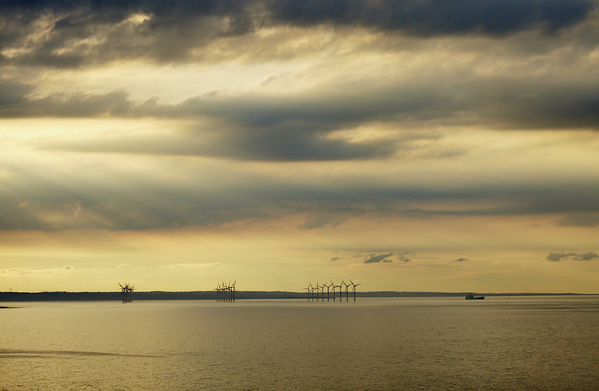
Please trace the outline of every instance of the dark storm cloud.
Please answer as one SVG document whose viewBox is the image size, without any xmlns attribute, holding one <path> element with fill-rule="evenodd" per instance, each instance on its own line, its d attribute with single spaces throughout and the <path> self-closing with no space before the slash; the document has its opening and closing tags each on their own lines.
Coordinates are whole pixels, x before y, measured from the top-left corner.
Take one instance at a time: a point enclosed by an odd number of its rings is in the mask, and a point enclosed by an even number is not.
<svg viewBox="0 0 599 391">
<path fill-rule="evenodd" d="M 452 216 L 487 216 L 554 213 L 560 209 L 577 210 L 580 206 L 581 189 L 565 183 L 554 183 L 555 189 L 570 186 L 570 192 L 561 190 L 559 206 L 555 204 L 554 196 L 543 187 L 523 186 L 518 183 L 509 184 L 499 181 L 492 185 L 470 181 L 457 186 L 454 179 L 448 184 L 433 182 L 423 185 L 405 183 L 389 184 L 384 179 L 380 181 L 365 176 L 309 178 L 289 176 L 281 177 L 219 169 L 220 163 L 216 164 L 207 172 L 193 174 L 193 180 L 173 181 L 170 176 L 155 178 L 153 172 L 139 173 L 120 166 L 89 179 L 94 166 L 68 168 L 77 172 L 63 172 L 58 168 L 36 166 L 34 162 L 22 162 L 30 167 L 18 169 L 8 165 L 2 167 L 11 179 L 10 187 L 0 193 L 0 229 L 38 229 L 43 230 L 93 228 L 116 230 L 166 228 L 192 226 L 209 226 L 244 220 L 267 221 L 287 216 L 307 216 L 303 229 L 314 229 L 324 227 L 332 228 L 351 217 L 369 217 L 386 218 Z M 507 207 L 475 210 L 447 211 L 433 207 L 437 201 L 483 200 L 487 203 L 494 203 L 498 198 Z M 366 263 L 388 262 L 393 255 L 401 262 L 411 261 L 413 252 L 375 253 L 363 258 Z M 553 253 L 546 258 L 551 261 L 579 256 L 580 260 L 593 259 L 593 254 Z M 404 210 L 413 202 L 431 202 L 431 210 L 422 210 L 417 214 Z M 587 189 L 586 199 L 595 198 L 595 210 L 599 210 L 595 189 Z M 180 167 L 172 167 L 173 172 L 179 172 Z M 218 184 L 214 189 L 210 184 Z"/>
<path fill-rule="evenodd" d="M 335 226 L 346 220 L 350 214 L 364 213 L 368 210 L 408 217 L 425 218 L 437 216 L 491 216 L 537 214 L 565 214 L 564 218 L 555 223 L 563 226 L 595 226 L 599 215 L 599 182 L 588 178 L 572 179 L 503 179 L 479 181 L 475 178 L 431 183 L 419 185 L 404 183 L 393 185 L 379 182 L 368 176 L 349 178 L 336 178 L 332 188 L 303 182 L 285 184 L 285 191 L 278 190 L 268 195 L 273 202 L 316 203 L 324 207 L 307 218 L 301 228 L 310 229 Z M 63 150 L 150 154 L 214 156 L 236 159 L 304 161 L 349 158 L 349 150 L 354 152 L 353 158 L 381 155 L 390 146 L 377 150 L 377 145 L 356 145 L 337 140 L 328 140 L 322 136 L 325 132 L 304 131 L 290 132 L 286 139 L 286 129 L 279 128 L 281 133 L 251 127 L 229 129 L 219 121 L 215 126 L 217 131 L 194 129 L 172 135 L 139 138 L 116 135 L 102 138 L 83 139 L 79 141 L 65 140 L 42 142 L 38 147 Z M 419 209 L 397 207 L 400 201 L 435 202 L 436 201 L 483 200 L 487 203 L 500 205 L 483 208 L 445 209 L 441 208 Z M 371 153 L 356 154 L 360 149 Z"/>
<path fill-rule="evenodd" d="M 316 161 L 369 159 L 389 156 L 401 150 L 401 138 L 369 141 L 355 142 L 329 137 L 334 131 L 351 129 L 373 123 L 392 123 L 400 130 L 415 126 L 428 127 L 432 124 L 469 125 L 506 129 L 599 129 L 599 85 L 590 80 L 584 85 L 580 82 L 548 81 L 544 79 L 508 77 L 487 79 L 479 77 L 442 83 L 443 75 L 414 85 L 391 81 L 387 84 L 357 82 L 340 91 L 336 80 L 298 96 L 282 92 L 267 94 L 259 91 L 238 93 L 217 91 L 190 98 L 178 104 L 162 104 L 157 98 L 135 103 L 125 91 L 115 91 L 105 94 L 53 94 L 41 98 L 29 95 L 34 87 L 16 81 L 4 80 L 0 92 L 0 117 L 94 117 L 107 116 L 133 118 L 145 117 L 198 119 L 203 121 L 198 127 L 164 140 L 122 140 L 118 143 L 103 141 L 79 144 L 75 141 L 64 143 L 61 148 L 76 150 L 211 156 L 245 160 L 278 161 Z M 559 223 L 563 225 L 594 225 L 597 221 L 577 222 L 570 218 Z M 560 212 L 576 212 L 561 208 Z"/>
<path fill-rule="evenodd" d="M 461 257 L 462 258 L 455 259 L 450 262 L 464 262 L 469 261 L 469 259 Z"/>
<path fill-rule="evenodd" d="M 384 117 L 402 116 L 413 110 L 422 111 L 427 101 L 436 99 L 417 95 L 385 101 L 392 91 L 386 91 L 375 98 L 376 91 L 371 91 L 368 103 L 363 101 L 365 95 L 344 97 L 327 93 L 299 98 L 283 96 L 268 97 L 258 94 L 222 97 L 209 94 L 187 100 L 177 105 L 162 105 L 154 100 L 135 104 L 122 90 L 102 95 L 64 95 L 60 94 L 39 98 L 26 98 L 26 89 L 22 88 L 9 96 L 10 104 L 0 105 L 0 117 L 94 117 L 101 116 L 134 117 L 152 116 L 166 118 L 209 118 L 217 130 L 211 133 L 211 145 L 202 144 L 206 131 L 184 134 L 185 140 L 173 139 L 157 143 L 153 140 L 135 140 L 128 144 L 125 139 L 120 143 L 86 143 L 77 147 L 71 143 L 74 149 L 126 152 L 128 147 L 130 152 L 217 156 L 243 160 L 300 161 L 350 160 L 383 157 L 392 154 L 395 150 L 393 143 L 382 141 L 355 143 L 326 137 L 332 132 L 347 126 L 352 127 L 358 124 Z"/>
<path fill-rule="evenodd" d="M 181 60 L 187 56 L 189 49 L 202 46 L 211 40 L 222 36 L 242 34 L 252 29 L 243 1 L 188 1 L 131 1 L 57 1 L 1 2 L 0 7 L 0 49 L 13 48 L 28 49 L 21 55 L 0 58 L 1 62 L 19 65 L 41 65 L 53 67 L 76 67 L 87 64 L 107 62 L 125 58 L 150 58 L 165 62 Z M 135 21 L 127 21 L 132 15 L 146 14 L 150 19 Z M 46 39 L 29 39 L 38 36 L 42 30 Z M 52 23 L 43 30 L 42 26 L 49 18 Z"/>
<path fill-rule="evenodd" d="M 384 263 L 392 262 L 393 261 L 387 258 L 393 255 L 393 253 L 389 253 L 387 254 L 374 254 L 370 256 L 364 260 L 364 263 L 379 263 L 383 262 Z"/>
<path fill-rule="evenodd" d="M 496 35 L 501 35 L 526 29 L 539 25 L 548 31 L 554 31 L 582 20 L 595 7 L 592 1 L 549 0 L 545 1 L 511 0 L 467 0 L 463 1 L 443 0 L 409 0 L 405 1 L 383 0 L 379 1 L 341 0 L 309 0 L 305 1 L 279 0 L 271 3 L 274 19 L 302 25 L 311 25 L 325 22 L 335 24 L 368 26 L 383 30 L 400 30 L 409 34 L 427 36 L 442 34 L 455 34 L 474 33 Z"/>
<path fill-rule="evenodd" d="M 191 0 L 51 0 L 9 1 L 0 2 L 0 9 L 26 17 L 31 13 L 40 13 L 52 11 L 58 14 L 65 14 L 69 16 L 62 18 L 59 27 L 77 25 L 88 22 L 88 18 L 93 16 L 94 20 L 110 23 L 117 23 L 123 20 L 131 13 L 147 13 L 162 19 L 167 23 L 175 23 L 180 20 L 199 16 L 220 15 L 234 15 L 242 12 L 251 1 L 237 0 L 205 0 L 199 1 Z M 71 14 L 74 10 L 78 13 Z"/>
<path fill-rule="evenodd" d="M 226 16 L 231 18 L 236 30 L 247 31 L 251 24 L 251 14 L 257 13 L 274 24 L 287 23 L 302 25 L 311 25 L 323 23 L 361 25 L 384 30 L 402 30 L 412 34 L 427 35 L 473 32 L 491 34 L 503 34 L 530 28 L 539 25 L 551 31 L 580 22 L 594 9 L 594 2 L 589 0 L 468 0 L 457 2 L 450 0 L 409 0 L 405 1 L 383 0 L 378 1 L 364 0 L 306 0 L 302 1 L 286 0 L 166 0 L 78 1 L 37 0 L 33 1 L 12 1 L 2 2 L 1 9 L 18 13 L 53 11 L 59 14 L 68 14 L 58 24 L 59 29 L 93 21 L 108 23 L 117 23 L 123 20 L 131 13 L 143 13 L 152 15 L 157 19 L 154 24 L 172 25 L 187 19 L 209 16 Z"/>
<path fill-rule="evenodd" d="M 28 104 L 28 100 L 26 97 L 34 88 L 31 86 L 12 80 L 0 80 L 0 116 L 3 110 L 13 110 L 20 107 L 27 108 Z"/>
<path fill-rule="evenodd" d="M 94 112 L 126 117 L 152 116 L 157 117 L 208 117 L 225 121 L 236 127 L 251 128 L 253 133 L 265 132 L 276 142 L 276 134 L 293 137 L 292 133 L 303 132 L 309 134 L 327 132 L 375 121 L 424 124 L 429 121 L 451 124 L 481 125 L 496 128 L 529 129 L 599 129 L 599 83 L 586 79 L 548 80 L 544 77 L 530 77 L 506 76 L 485 77 L 474 74 L 456 79 L 452 73 L 447 74 L 439 73 L 417 83 L 391 80 L 385 84 L 366 79 L 352 82 L 334 79 L 300 95 L 289 94 L 283 91 L 275 93 L 214 91 L 188 99 L 176 105 L 161 104 L 157 98 L 142 102 L 132 102 L 124 91 L 115 91 L 105 95 L 77 94 L 56 94 L 41 98 L 27 98 L 32 86 L 16 82 L 3 81 L 8 86 L 0 91 L 0 115 L 5 117 L 24 116 L 93 116 Z M 10 105 L 1 105 L 8 98 Z"/>
<path fill-rule="evenodd" d="M 16 47 L 29 49 L 23 54 L 0 58 L 0 62 L 58 67 L 72 67 L 127 58 L 151 58 L 160 62 L 185 61 L 191 48 L 198 48 L 215 39 L 226 36 L 249 34 L 264 26 L 292 25 L 307 26 L 322 24 L 362 27 L 423 37 L 443 35 L 474 34 L 499 36 L 539 27 L 549 33 L 581 22 L 595 9 L 596 3 L 589 0 L 499 0 L 460 1 L 446 0 L 373 1 L 369 0 L 311 0 L 305 1 L 283 0 L 195 0 L 63 1 L 6 1 L 0 3 L 0 50 Z M 53 21 L 45 32 L 45 39 L 35 43 L 29 37 L 39 37 L 40 21 L 50 15 Z M 136 13 L 150 16 L 146 21 L 128 22 L 128 18 Z M 79 45 L 73 47 L 73 41 L 80 41 Z"/>
<path fill-rule="evenodd" d="M 290 161 L 313 160 L 347 160 L 382 157 L 387 156 L 394 152 L 394 146 L 386 142 L 357 143 L 349 143 L 343 140 L 326 138 L 331 132 L 389 115 L 400 115 L 420 105 L 425 105 L 424 101 L 401 99 L 394 101 L 385 101 L 386 93 L 365 103 L 364 96 L 354 96 L 345 97 L 324 92 L 319 96 L 307 96 L 300 98 L 283 96 L 269 97 L 253 94 L 223 98 L 207 96 L 190 99 L 170 109 L 168 115 L 195 116 L 207 116 L 229 124 L 218 132 L 224 141 L 213 147 L 213 152 L 229 157 L 254 160 Z"/>
<path fill-rule="evenodd" d="M 491 179 L 480 181 L 478 175 L 470 179 L 450 179 L 445 182 L 434 180 L 418 184 L 407 182 L 392 183 L 367 175 L 303 178 L 237 174 L 227 171 L 183 184 L 166 182 L 161 185 L 147 177 L 128 176 L 126 171 L 106 174 L 109 179 L 95 182 L 71 180 L 72 175 L 63 177 L 40 176 L 37 172 L 47 172 L 43 167 L 35 167 L 8 172 L 15 182 L 11 186 L 12 191 L 3 193 L 0 200 L 0 227 L 7 229 L 53 229 L 81 227 L 111 229 L 144 229 L 153 227 L 164 228 L 175 226 L 211 225 L 246 219 L 275 219 L 283 215 L 299 214 L 305 218 L 302 229 L 334 228 L 352 216 L 383 216 L 387 218 L 427 218 L 439 216 L 495 216 L 541 214 L 596 215 L 599 211 L 599 183 L 582 177 L 578 182 L 570 178 L 538 181 L 521 179 L 511 181 Z M 169 138 L 144 139 L 132 138 L 95 137 L 71 148 L 79 151 L 129 152 L 183 153 L 187 147 L 189 154 L 197 153 L 193 148 L 208 149 L 212 144 L 203 145 L 198 140 L 211 136 L 191 133 L 173 141 Z M 502 206 L 473 209 L 446 210 L 436 204 L 464 200 L 481 201 L 486 204 Z M 218 193 L 208 188 L 195 188 L 196 183 L 218 183 Z M 428 209 L 405 209 L 414 202 L 429 205 Z M 400 262 L 411 258 L 410 253 L 397 252 Z M 63 216 L 52 223 L 45 216 Z M 65 142 L 61 142 L 53 148 L 65 148 Z"/>
</svg>

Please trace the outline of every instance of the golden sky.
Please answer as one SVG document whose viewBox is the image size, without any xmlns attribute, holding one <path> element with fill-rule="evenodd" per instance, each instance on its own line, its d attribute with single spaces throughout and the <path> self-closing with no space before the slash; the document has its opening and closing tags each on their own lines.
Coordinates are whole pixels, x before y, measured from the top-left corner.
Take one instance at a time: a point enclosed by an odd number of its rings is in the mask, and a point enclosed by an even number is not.
<svg viewBox="0 0 599 391">
<path fill-rule="evenodd" d="M 237 290 L 301 290 L 310 283 L 353 279 L 362 290 L 599 293 L 599 7 L 591 0 L 490 0 L 471 2 L 444 0 L 245 0 L 241 1 L 131 0 L 112 2 L 34 0 L 0 4 L 0 291 L 114 291 L 118 281 L 129 281 L 140 290 L 211 290 L 222 280 L 237 280 Z"/>
</svg>

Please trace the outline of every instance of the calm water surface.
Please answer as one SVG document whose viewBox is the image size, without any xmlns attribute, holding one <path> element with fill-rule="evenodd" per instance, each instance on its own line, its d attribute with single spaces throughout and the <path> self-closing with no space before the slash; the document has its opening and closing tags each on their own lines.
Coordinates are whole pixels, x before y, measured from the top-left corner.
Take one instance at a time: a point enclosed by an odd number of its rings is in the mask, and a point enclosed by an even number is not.
<svg viewBox="0 0 599 391">
<path fill-rule="evenodd" d="M 137 301 L 124 305 L 118 302 L 34 303 L 1 303 L 22 308 L 0 310 L 0 390 L 283 390 L 599 390 L 599 297 L 488 298 L 481 301 L 466 301 L 461 298 L 421 298 L 359 299 L 357 303 L 254 300 L 220 303 L 209 301 Z"/>
</svg>

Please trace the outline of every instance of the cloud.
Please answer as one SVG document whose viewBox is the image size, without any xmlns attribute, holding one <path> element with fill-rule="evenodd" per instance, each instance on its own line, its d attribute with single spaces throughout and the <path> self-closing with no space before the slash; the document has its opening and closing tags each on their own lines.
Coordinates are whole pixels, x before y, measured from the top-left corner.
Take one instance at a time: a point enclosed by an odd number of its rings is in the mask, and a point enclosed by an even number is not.
<svg viewBox="0 0 599 391">
<path fill-rule="evenodd" d="M 125 59 L 146 58 L 161 62 L 185 62 L 194 56 L 194 49 L 202 48 L 215 41 L 238 36 L 250 36 L 265 28 L 292 26 L 306 27 L 325 25 L 336 27 L 361 28 L 419 37 L 429 37 L 455 35 L 503 36 L 534 29 L 553 34 L 565 28 L 583 23 L 596 7 L 596 2 L 589 0 L 493 0 L 456 2 L 451 0 L 404 1 L 336 0 L 259 0 L 221 1 L 157 0 L 99 1 L 40 1 L 2 2 L 0 6 L 0 49 L 5 54 L 0 57 L 0 62 L 16 65 L 40 65 L 52 67 L 76 67 Z"/>
<path fill-rule="evenodd" d="M 579 261 L 587 261 L 592 260 L 599 259 L 599 255 L 596 253 L 592 252 L 588 252 L 584 254 L 580 254 L 574 257 L 573 259 Z"/>
<path fill-rule="evenodd" d="M 1 49 L 10 52 L 19 47 L 18 54 L 4 55 L 1 62 L 19 65 L 38 65 L 69 68 L 130 58 L 148 58 L 163 62 L 186 59 L 190 49 L 203 46 L 208 42 L 223 36 L 241 34 L 251 31 L 250 14 L 242 10 L 245 2 L 211 1 L 192 2 L 187 0 L 175 1 L 141 1 L 134 0 L 119 2 L 95 2 L 91 4 L 85 1 L 64 2 L 60 1 L 37 1 L 13 3 L 3 2 L 0 8 L 4 19 L 0 25 Z"/>
<path fill-rule="evenodd" d="M 406 257 L 409 255 L 414 256 L 415 254 L 414 252 L 410 251 L 406 251 L 402 253 L 398 253 L 398 260 L 403 262 L 405 263 L 410 262 L 412 258 L 410 257 Z"/>
<path fill-rule="evenodd" d="M 315 216 L 309 216 L 303 224 L 298 227 L 301 229 L 313 229 L 329 227 L 336 227 L 343 222 L 347 218 L 341 213 L 319 213 Z"/>
<path fill-rule="evenodd" d="M 128 94 L 123 91 L 115 91 L 104 94 L 87 94 L 79 93 L 69 94 L 59 93 L 40 98 L 26 96 L 34 89 L 30 86 L 12 81 L 5 81 L 4 86 L 0 82 L 0 87 L 8 86 L 7 90 L 0 90 L 0 117 L 9 118 L 45 117 L 82 118 L 105 116 L 119 117 L 129 115 L 134 106 L 133 102 L 129 100 Z"/>
<path fill-rule="evenodd" d="M 365 74 L 354 80 L 348 80 L 346 75 L 328 77 L 327 81 L 311 87 L 301 87 L 301 93 L 297 92 L 300 75 L 290 79 L 287 88 L 270 90 L 255 86 L 249 89 L 213 91 L 194 96 L 175 104 L 161 102 L 157 97 L 136 102 L 125 90 L 116 90 L 105 93 L 55 92 L 41 97 L 33 93 L 33 84 L 4 80 L 0 90 L 0 116 L 5 118 L 44 117 L 82 118 L 96 117 L 137 118 L 148 117 L 196 122 L 178 139 L 129 142 L 124 135 L 121 142 L 65 143 L 64 148 L 106 151 L 117 148 L 122 152 L 160 153 L 225 157 L 243 160 L 284 161 L 315 161 L 381 159 L 411 149 L 416 142 L 405 138 L 405 134 L 412 129 L 446 126 L 470 126 L 509 130 L 559 129 L 564 130 L 599 129 L 599 83 L 590 81 L 584 72 L 550 80 L 540 76 L 515 68 L 507 74 L 496 75 L 482 74 L 466 63 L 456 69 L 429 64 L 426 72 L 435 75 L 422 78 L 419 71 L 411 70 L 411 79 L 391 78 Z M 370 126 L 385 126 L 396 131 L 382 138 L 360 138 L 343 135 L 347 132 Z M 447 150 L 438 152 L 439 157 L 451 158 L 467 152 L 462 150 Z M 577 67 L 586 68 L 585 53 L 571 60 Z M 521 100 L 516 98 L 534 91 L 538 98 Z M 514 64 L 529 59 L 514 59 Z"/>
<path fill-rule="evenodd" d="M 546 181 L 536 179 L 554 150 L 535 147 L 546 155 L 532 155 L 523 175 L 508 175 L 510 168 L 492 166 L 488 176 L 468 167 L 468 178 L 454 177 L 483 150 L 466 142 L 454 147 L 453 128 L 506 130 L 559 129 L 564 132 L 599 129 L 599 84 L 595 76 L 598 34 L 595 2 L 552 0 L 494 0 L 460 3 L 438 0 L 396 2 L 351 0 L 202 2 L 137 0 L 120 2 L 34 1 L 0 4 L 0 44 L 2 52 L 0 82 L 0 117 L 9 118 L 157 119 L 166 126 L 155 132 L 132 132 L 118 126 L 100 134 L 87 130 L 0 139 L 9 151 L 16 144 L 47 157 L 58 152 L 74 166 L 91 155 L 96 163 L 76 172 L 61 171 L 61 167 L 6 158 L 0 178 L 9 178 L 0 197 L 0 229 L 138 229 L 201 226 L 253 219 L 276 219 L 283 215 L 294 216 L 295 227 L 314 229 L 339 226 L 355 216 L 384 216 L 389 219 L 544 214 L 566 215 L 556 225 L 590 227 L 599 225 L 599 189 L 594 172 L 582 170 L 574 176 L 551 173 Z M 267 61 L 293 38 L 284 34 L 299 35 L 298 49 L 317 38 L 326 43 L 315 45 L 319 60 L 303 57 L 299 71 L 268 73 L 267 82 L 196 93 L 186 91 L 178 101 L 163 102 L 157 97 L 147 99 L 157 88 L 139 98 L 134 87 L 89 87 L 89 82 L 44 84 L 58 74 L 75 73 L 42 67 L 81 67 L 102 70 L 101 61 L 135 59 L 147 66 L 146 60 L 179 64 L 206 59 L 190 58 L 205 51 L 192 49 L 213 44 L 236 57 L 246 43 L 264 57 L 240 57 L 238 63 Z M 216 161 L 285 162 L 357 162 L 355 175 L 341 169 L 314 179 L 282 175 L 273 169 L 262 175 L 232 167 L 213 176 L 186 170 L 179 181 L 156 177 L 158 169 L 179 173 L 181 168 L 169 165 L 169 159 L 189 162 L 188 157 L 212 158 Z M 434 158 L 449 164 L 422 173 L 400 164 L 392 177 L 387 169 L 367 173 L 357 166 L 392 161 L 430 164 Z M 152 163 L 157 170 L 129 169 L 119 161 Z M 412 256 L 399 254 L 394 259 L 407 262 Z M 214 184 L 213 188 L 190 183 L 201 182 Z"/>
<path fill-rule="evenodd" d="M 584 19 L 594 7 L 594 3 L 590 1 L 576 1 L 560 0 L 556 1 L 496 0 L 453 2 L 449 0 L 415 1 L 417 0 L 399 1 L 319 0 L 298 1 L 288 0 L 280 0 L 272 3 L 275 19 L 303 25 L 311 25 L 319 23 L 329 23 L 337 25 L 361 25 L 382 30 L 392 30 L 401 31 L 411 35 L 428 36 L 442 34 L 478 34 L 501 35 L 541 26 L 547 31 L 555 31 L 566 26 L 577 23 Z"/>
<path fill-rule="evenodd" d="M 15 268 L 5 269 L 0 269 L 0 275 L 12 277 L 13 276 L 49 276 L 64 273 L 70 273 L 76 271 L 76 269 L 68 265 L 65 266 L 46 269 Z M 83 271 L 79 269 L 78 272 Z"/>
<path fill-rule="evenodd" d="M 6 91 L 0 89 L 0 116 L 7 118 L 56 117 L 71 118 L 154 118 L 185 121 L 186 129 L 139 138 L 127 133 L 114 133 L 110 137 L 95 140 L 70 138 L 46 144 L 44 148 L 91 152 L 110 152 L 218 157 L 240 160 L 267 161 L 325 161 L 381 159 L 399 155 L 405 152 L 416 153 L 420 150 L 430 157 L 449 159 L 465 154 L 466 150 L 441 150 L 434 152 L 423 147 L 423 140 L 432 143 L 440 136 L 419 134 L 420 140 L 409 138 L 410 128 L 431 126 L 435 121 L 457 126 L 466 115 L 470 126 L 495 127 L 506 129 L 599 129 L 599 97 L 599 84 L 576 88 L 572 86 L 538 87 L 547 89 L 544 98 L 524 109 L 514 96 L 520 90 L 527 90 L 526 84 L 537 84 L 529 80 L 484 80 L 474 77 L 447 91 L 439 91 L 434 80 L 407 87 L 398 81 L 361 89 L 359 93 L 349 93 L 337 90 L 337 82 L 331 82 L 297 96 L 284 91 L 266 93 L 258 90 L 217 95 L 205 94 L 187 99 L 177 104 L 160 103 L 156 98 L 136 103 L 125 91 L 119 90 L 103 94 L 55 93 L 41 98 L 29 95 L 32 88 L 26 84 L 5 81 Z M 343 131 L 351 131 L 370 126 L 383 126 L 395 130 L 380 138 L 358 138 L 344 135 Z M 599 216 L 567 215 L 558 225 L 594 226 L 599 223 Z M 458 97 L 463 90 L 469 90 L 469 98 Z M 513 91 L 507 92 L 502 86 L 511 86 Z"/>
<path fill-rule="evenodd" d="M 4 80 L 0 79 L 0 113 L 4 110 L 8 109 L 14 106 L 18 106 L 27 104 L 27 99 L 26 97 L 30 92 L 34 90 L 34 87 L 20 82 L 15 80 Z"/>
<path fill-rule="evenodd" d="M 563 259 L 570 259 L 578 261 L 587 261 L 592 260 L 599 259 L 599 255 L 593 252 L 588 252 L 583 254 L 579 254 L 571 252 L 572 253 L 567 253 L 561 252 L 563 253 L 551 253 L 545 258 L 550 261 L 555 262 L 559 261 Z"/>
<path fill-rule="evenodd" d="M 551 183 L 539 185 L 533 180 L 527 180 L 525 187 L 520 180 L 490 177 L 487 172 L 470 172 L 462 178 L 452 177 L 443 170 L 428 178 L 417 171 L 400 178 L 382 168 L 385 162 L 374 164 L 376 174 L 341 170 L 331 173 L 318 167 L 285 165 L 283 173 L 276 170 L 262 171 L 255 169 L 264 165 L 205 159 L 157 159 L 152 155 L 128 155 L 81 154 L 91 161 L 79 160 L 80 154 L 63 153 L 62 158 L 77 159 L 66 167 L 58 161 L 49 163 L 36 157 L 27 159 L 5 158 L 1 160 L 6 173 L 0 180 L 10 184 L 11 191 L 0 192 L 0 229 L 41 230 L 83 229 L 134 230 L 216 225 L 247 220 L 272 221 L 287 216 L 294 219 L 294 226 L 304 228 L 335 227 L 358 218 L 378 218 L 402 221 L 407 218 L 469 217 L 542 214 L 573 212 L 578 208 L 599 210 L 596 183 L 586 177 L 556 179 Z M 398 261 L 413 258 L 413 254 L 396 252 Z M 102 142 L 119 144 L 108 135 L 96 138 Z M 414 205 L 422 205 L 417 214 L 411 209 Z M 481 208 L 472 208 L 474 202 L 482 204 Z M 88 179 L 93 171 L 93 180 Z"/>
<path fill-rule="evenodd" d="M 216 262 L 212 263 L 194 263 L 176 264 L 172 264 L 168 265 L 169 268 L 174 269 L 196 270 L 200 270 L 202 271 L 207 269 L 211 269 L 220 266 L 220 263 Z"/>
<path fill-rule="evenodd" d="M 334 257 L 329 261 L 333 262 L 341 259 L 342 258 L 336 257 Z"/>
<path fill-rule="evenodd" d="M 451 262 L 462 262 L 469 261 L 469 259 L 461 257 L 460 258 L 452 260 Z"/>
<path fill-rule="evenodd" d="M 599 259 L 599 255 L 593 252 L 588 252 L 583 254 L 579 254 L 571 252 L 572 253 L 567 253 L 561 252 L 563 253 L 551 253 L 545 258 L 550 261 L 555 262 L 559 261 L 563 259 L 570 259 L 578 261 L 587 261 L 592 260 Z"/>
<path fill-rule="evenodd" d="M 570 227 L 568 226 L 587 227 L 593 227 L 599 225 L 599 212 L 592 212 L 577 212 L 569 213 L 563 218 L 555 223 L 559 226 L 563 226 Z"/>
<path fill-rule="evenodd" d="M 563 253 L 550 253 L 546 258 L 548 261 L 555 262 L 559 261 L 563 259 L 569 259 L 578 255 L 575 253 L 567 253 L 561 252 Z"/>
<path fill-rule="evenodd" d="M 374 254 L 370 256 L 367 258 L 365 258 L 364 263 L 382 263 L 380 262 L 387 263 L 391 262 L 393 261 L 387 258 L 393 255 L 393 253 L 389 253 L 387 254 Z"/>
</svg>

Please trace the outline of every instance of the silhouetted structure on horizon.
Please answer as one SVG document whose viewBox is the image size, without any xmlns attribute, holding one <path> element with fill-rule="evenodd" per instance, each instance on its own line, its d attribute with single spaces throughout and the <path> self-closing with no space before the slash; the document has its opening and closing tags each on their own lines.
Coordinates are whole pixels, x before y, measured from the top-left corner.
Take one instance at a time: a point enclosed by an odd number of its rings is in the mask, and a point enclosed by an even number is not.
<svg viewBox="0 0 599 391">
<path fill-rule="evenodd" d="M 97 291 L 93 292 L 43 291 L 39 292 L 20 292 L 0 291 L 0 302 L 33 302 L 56 301 L 110 301 L 121 300 L 121 293 L 113 290 L 106 292 Z M 135 289 L 135 301 L 156 300 L 215 300 L 215 290 L 203 291 L 139 291 Z M 413 297 L 458 298 L 462 300 L 469 292 L 387 291 L 368 291 L 359 293 L 362 298 L 390 298 Z M 235 295 L 236 299 L 289 299 L 306 300 L 306 287 L 301 291 L 296 292 L 286 291 L 236 291 Z M 482 293 L 487 299 L 497 297 L 542 297 L 546 296 L 575 297 L 599 297 L 597 294 L 564 293 L 515 293 Z"/>
<path fill-rule="evenodd" d="M 356 301 L 356 287 L 362 283 L 355 284 L 350 278 L 350 282 L 352 286 L 354 302 Z"/>
<path fill-rule="evenodd" d="M 303 289 L 307 290 L 307 297 L 308 301 L 313 300 L 313 292 L 314 288 L 310 282 L 307 287 Z"/>
<path fill-rule="evenodd" d="M 221 283 L 217 284 L 217 288 L 215 290 L 217 294 L 217 301 L 231 302 L 235 302 L 236 290 L 235 286 L 236 284 L 236 280 L 231 285 L 230 280 L 228 284 L 224 280 L 221 285 Z"/>
<path fill-rule="evenodd" d="M 127 282 L 126 281 L 123 285 L 119 282 L 117 282 L 121 288 L 121 295 L 122 303 L 131 303 L 132 301 L 132 294 L 135 289 L 135 287 Z"/>
<path fill-rule="evenodd" d="M 346 298 L 346 302 L 350 301 L 349 300 L 349 288 L 351 285 L 355 303 L 356 299 L 356 287 L 362 283 L 355 284 L 350 278 L 350 284 L 343 281 L 337 286 L 331 279 L 330 284 L 325 284 L 327 283 L 321 285 L 317 282 L 316 286 L 313 286 L 310 281 L 308 285 L 304 290 L 307 290 L 307 297 L 308 301 L 320 300 L 325 301 L 325 287 L 326 289 L 326 297 L 327 301 L 330 301 L 330 295 L 332 289 L 333 303 L 336 299 L 336 288 L 340 288 L 339 295 L 339 300 L 342 301 L 343 295 L 343 287 L 345 287 Z"/>
<path fill-rule="evenodd" d="M 333 297 L 332 297 L 334 302 L 335 300 L 335 290 L 338 286 L 339 285 L 335 285 L 331 279 L 331 285 Z"/>
</svg>

